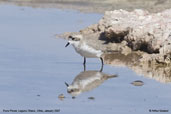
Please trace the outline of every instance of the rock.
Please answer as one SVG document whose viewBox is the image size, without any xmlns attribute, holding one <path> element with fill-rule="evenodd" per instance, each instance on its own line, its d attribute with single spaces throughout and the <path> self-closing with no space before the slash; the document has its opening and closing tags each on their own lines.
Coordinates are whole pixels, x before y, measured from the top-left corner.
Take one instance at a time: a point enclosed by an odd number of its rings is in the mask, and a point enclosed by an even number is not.
<svg viewBox="0 0 171 114">
<path fill-rule="evenodd" d="M 58 99 L 63 100 L 64 100 L 65 97 L 64 94 L 60 94 L 58 97 Z"/>
<path fill-rule="evenodd" d="M 136 50 L 134 51 L 140 50 L 144 51 L 148 53 L 159 53 L 159 49 L 161 48 L 163 43 L 168 39 L 170 33 L 171 27 L 170 19 L 171 13 L 166 16 L 164 15 L 161 14 L 163 13 L 150 14 L 146 11 L 140 10 L 134 10 L 133 12 L 129 12 L 124 10 L 119 10 L 115 11 L 110 11 L 106 12 L 104 16 L 98 24 L 100 25 L 98 26 L 105 26 L 105 31 L 103 32 L 107 32 L 108 36 L 111 36 L 106 38 L 114 39 L 112 40 L 116 43 L 123 40 L 127 41 L 132 50 Z"/>
<path fill-rule="evenodd" d="M 88 97 L 88 99 L 92 100 L 96 99 L 93 97 Z"/>
<path fill-rule="evenodd" d="M 131 84 L 135 86 L 143 86 L 144 84 L 144 82 L 140 80 L 137 80 L 131 83 Z"/>
</svg>

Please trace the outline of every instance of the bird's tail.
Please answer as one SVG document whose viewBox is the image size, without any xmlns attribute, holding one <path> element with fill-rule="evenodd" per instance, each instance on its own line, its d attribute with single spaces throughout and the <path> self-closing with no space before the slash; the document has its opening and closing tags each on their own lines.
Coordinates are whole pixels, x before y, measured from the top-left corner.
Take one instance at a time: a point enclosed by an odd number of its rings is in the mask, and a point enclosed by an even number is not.
<svg viewBox="0 0 171 114">
<path fill-rule="evenodd" d="M 117 73 L 116 75 L 106 75 L 105 78 L 106 80 L 110 78 L 114 78 L 118 77 Z"/>
<path fill-rule="evenodd" d="M 108 78 L 114 78 L 119 76 L 116 74 L 114 75 L 109 75 Z"/>
</svg>

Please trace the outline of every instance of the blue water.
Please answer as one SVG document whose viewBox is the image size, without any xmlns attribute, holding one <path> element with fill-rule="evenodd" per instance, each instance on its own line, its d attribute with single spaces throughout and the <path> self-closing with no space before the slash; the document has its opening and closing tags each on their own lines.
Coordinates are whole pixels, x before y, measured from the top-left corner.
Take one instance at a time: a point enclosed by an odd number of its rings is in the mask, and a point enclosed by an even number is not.
<svg viewBox="0 0 171 114">
<path fill-rule="evenodd" d="M 37 111 L 39 109 L 44 111 L 47 110 L 56 110 L 60 109 L 60 112 L 54 112 L 52 113 L 71 114 L 93 114 L 95 113 L 102 114 L 106 113 L 111 114 L 117 113 L 118 114 L 126 114 L 124 113 L 139 114 L 149 113 L 150 109 L 154 110 L 165 109 L 171 111 L 171 84 L 160 83 L 154 80 L 146 78 L 137 74 L 127 67 L 114 67 L 107 65 L 104 66 L 103 72 L 107 74 L 117 74 L 119 77 L 107 80 L 99 86 L 91 91 L 83 93 L 73 99 L 71 95 L 67 93 L 67 89 L 64 83 L 66 82 L 70 84 L 77 75 L 84 70 L 82 63 L 83 62 L 83 58 L 75 52 L 72 46 L 65 48 L 66 41 L 61 39 L 56 39 L 55 34 L 66 32 L 76 32 L 90 25 L 98 22 L 102 15 L 98 14 L 94 14 L 82 13 L 77 11 L 67 10 L 63 10 L 50 8 L 43 9 L 41 8 L 19 7 L 11 5 L 0 5 L 0 113 L 11 114 L 15 112 L 5 112 L 2 110 L 28 110 L 29 109 Z M 100 70 L 100 60 L 96 59 L 87 59 L 87 70 Z M 129 83 L 136 80 L 142 80 L 145 84 L 140 87 L 133 86 Z M 65 98 L 62 102 L 58 97 L 59 94 L 64 94 Z M 92 100 L 88 99 L 88 97 L 93 97 L 96 99 Z M 33 114 L 39 112 L 26 112 Z"/>
</svg>

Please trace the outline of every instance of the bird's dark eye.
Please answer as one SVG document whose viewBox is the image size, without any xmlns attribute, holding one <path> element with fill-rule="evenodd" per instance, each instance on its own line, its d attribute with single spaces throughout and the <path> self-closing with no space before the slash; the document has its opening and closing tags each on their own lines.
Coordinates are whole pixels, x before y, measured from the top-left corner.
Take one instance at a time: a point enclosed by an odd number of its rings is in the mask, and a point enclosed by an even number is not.
<svg viewBox="0 0 171 114">
<path fill-rule="evenodd" d="M 71 36 L 69 36 L 69 39 L 73 40 L 77 39 Z"/>
<path fill-rule="evenodd" d="M 67 91 L 69 93 L 71 93 L 75 91 L 72 89 Z"/>
</svg>

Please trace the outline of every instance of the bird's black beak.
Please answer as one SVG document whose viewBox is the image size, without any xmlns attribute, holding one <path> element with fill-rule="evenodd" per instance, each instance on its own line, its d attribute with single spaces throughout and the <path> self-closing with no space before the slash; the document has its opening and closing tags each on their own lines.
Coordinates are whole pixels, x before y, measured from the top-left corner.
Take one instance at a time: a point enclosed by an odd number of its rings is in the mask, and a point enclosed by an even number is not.
<svg viewBox="0 0 171 114">
<path fill-rule="evenodd" d="M 67 47 L 70 43 L 69 42 L 64 46 Z"/>
<path fill-rule="evenodd" d="M 68 88 L 69 84 L 65 82 L 65 84 Z"/>
</svg>

